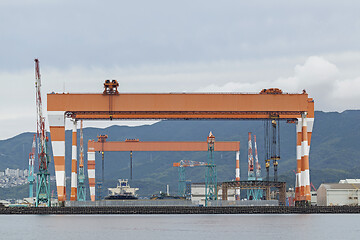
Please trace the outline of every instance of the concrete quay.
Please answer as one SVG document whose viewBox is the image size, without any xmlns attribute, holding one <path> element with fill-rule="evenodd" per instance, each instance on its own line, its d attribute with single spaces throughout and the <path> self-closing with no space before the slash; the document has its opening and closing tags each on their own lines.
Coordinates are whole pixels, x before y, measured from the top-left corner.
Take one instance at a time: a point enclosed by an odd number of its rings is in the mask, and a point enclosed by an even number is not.
<svg viewBox="0 0 360 240">
<path fill-rule="evenodd" d="M 275 206 L 254 206 L 212 207 L 182 206 L 128 206 L 124 207 L 37 207 L 4 207 L 0 208 L 0 214 L 10 215 L 13 214 L 49 215 L 74 215 L 97 214 L 125 214 L 123 215 L 132 214 L 356 214 L 360 213 L 360 206 L 337 206 L 321 207 L 317 206 L 307 207 L 297 207 Z"/>
</svg>

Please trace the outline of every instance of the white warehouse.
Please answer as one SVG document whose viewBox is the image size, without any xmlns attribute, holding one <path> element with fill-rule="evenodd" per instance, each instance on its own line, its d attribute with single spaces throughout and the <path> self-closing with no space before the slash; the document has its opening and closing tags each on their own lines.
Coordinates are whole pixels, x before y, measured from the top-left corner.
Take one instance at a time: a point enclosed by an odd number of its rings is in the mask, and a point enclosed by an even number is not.
<svg viewBox="0 0 360 240">
<path fill-rule="evenodd" d="M 317 206 L 338 206 L 347 205 L 352 206 L 359 205 L 360 191 L 360 179 L 345 179 L 347 180 L 342 180 L 338 183 L 321 184 L 317 191 Z"/>
<path fill-rule="evenodd" d="M 192 201 L 197 202 L 204 205 L 205 203 L 205 184 L 203 183 L 192 183 L 191 186 L 191 197 Z M 228 200 L 231 201 L 235 201 L 235 189 L 229 189 L 228 192 Z M 222 189 L 220 185 L 218 185 L 218 199 L 221 200 L 222 198 Z"/>
</svg>

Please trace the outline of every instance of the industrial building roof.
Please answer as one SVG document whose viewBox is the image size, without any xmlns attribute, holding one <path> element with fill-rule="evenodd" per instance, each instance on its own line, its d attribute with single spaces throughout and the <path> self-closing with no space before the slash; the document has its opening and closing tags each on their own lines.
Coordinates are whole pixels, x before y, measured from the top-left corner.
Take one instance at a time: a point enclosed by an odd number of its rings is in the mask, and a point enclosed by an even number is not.
<svg viewBox="0 0 360 240">
<path fill-rule="evenodd" d="M 332 183 L 328 184 L 321 184 L 320 188 L 322 186 L 323 186 L 327 189 L 335 189 L 342 190 L 340 189 L 350 190 L 354 190 L 359 189 L 360 191 L 360 184 L 356 184 L 342 183 Z"/>
<path fill-rule="evenodd" d="M 356 184 L 360 184 L 360 179 L 346 179 L 344 180 L 340 180 L 339 183 L 343 183 Z"/>
</svg>

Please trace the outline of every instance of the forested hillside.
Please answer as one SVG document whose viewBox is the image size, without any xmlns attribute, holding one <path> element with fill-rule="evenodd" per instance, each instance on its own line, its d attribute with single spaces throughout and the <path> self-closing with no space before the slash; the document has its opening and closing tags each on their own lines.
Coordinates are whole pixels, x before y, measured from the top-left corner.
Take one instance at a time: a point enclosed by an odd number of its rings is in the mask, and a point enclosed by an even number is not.
<svg viewBox="0 0 360 240">
<path fill-rule="evenodd" d="M 328 113 L 317 111 L 315 115 L 315 120 L 310 155 L 311 180 L 316 187 L 323 182 L 335 182 L 345 178 L 360 178 L 360 111 L 356 110 L 339 113 L 333 112 Z M 87 140 L 96 139 L 97 135 L 104 134 L 108 135 L 108 141 L 122 141 L 128 138 L 137 138 L 141 141 L 204 141 L 211 130 L 218 141 L 240 141 L 241 151 L 240 163 L 242 180 L 247 178 L 247 137 L 249 131 L 257 135 L 259 156 L 262 167 L 262 174 L 265 175 L 264 158 L 264 134 L 263 121 L 203 121 L 175 121 L 171 120 L 137 127 L 113 126 L 104 129 L 90 128 L 84 128 L 85 150 L 87 146 Z M 133 152 L 133 159 L 134 164 L 133 173 L 134 179 L 131 183 L 132 186 L 140 188 L 139 195 L 148 195 L 166 189 L 168 183 L 173 193 L 177 192 L 178 169 L 173 167 L 171 163 L 184 159 L 199 161 L 206 161 L 207 152 Z M 6 168 L 17 168 L 24 169 L 28 167 L 28 154 L 31 148 L 33 133 L 24 133 L 9 139 L 0 141 L 0 170 L 2 171 Z M 279 163 L 279 170 L 280 180 L 286 180 L 289 186 L 293 186 L 295 181 L 294 171 L 296 167 L 295 142 L 295 125 L 281 122 L 281 159 Z M 105 153 L 105 187 L 115 186 L 118 178 L 129 178 L 129 152 Z M 235 176 L 235 153 L 229 152 L 216 152 L 215 159 L 217 165 L 219 181 L 232 180 Z M 197 182 L 204 181 L 204 168 L 188 168 L 186 173 L 187 179 Z M 71 131 L 66 131 L 66 155 L 67 161 L 66 166 L 67 176 L 70 176 L 71 160 Z M 101 156 L 97 152 L 97 177 L 100 177 Z M 10 191 L 0 189 L 1 198 Z M 53 163 L 51 165 L 51 174 L 54 175 Z M 26 190 L 19 193 L 26 194 Z"/>
</svg>

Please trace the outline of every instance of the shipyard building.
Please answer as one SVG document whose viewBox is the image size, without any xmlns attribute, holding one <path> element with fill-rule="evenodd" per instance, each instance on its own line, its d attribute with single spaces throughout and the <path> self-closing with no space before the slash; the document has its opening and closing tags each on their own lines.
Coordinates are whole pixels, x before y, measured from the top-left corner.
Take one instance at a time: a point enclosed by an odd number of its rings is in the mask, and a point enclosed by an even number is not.
<svg viewBox="0 0 360 240">
<path fill-rule="evenodd" d="M 339 183 L 327 183 L 321 184 L 317 191 L 317 205 L 320 206 L 344 206 L 342 205 L 355 206 L 359 205 L 360 190 L 359 192 L 360 186 L 360 179 L 346 179 L 344 180 L 340 180 Z"/>
</svg>

